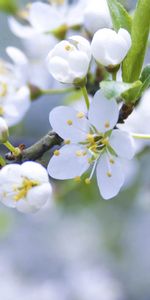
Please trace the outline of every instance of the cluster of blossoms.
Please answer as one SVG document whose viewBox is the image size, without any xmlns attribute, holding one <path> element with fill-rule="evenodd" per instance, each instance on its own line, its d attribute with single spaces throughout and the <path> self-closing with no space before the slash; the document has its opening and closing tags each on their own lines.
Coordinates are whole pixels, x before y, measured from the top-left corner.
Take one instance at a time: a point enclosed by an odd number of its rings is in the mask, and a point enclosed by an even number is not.
<svg viewBox="0 0 150 300">
<path fill-rule="evenodd" d="M 107 0 L 81 0 L 76 3 L 68 4 L 68 1 L 53 1 L 49 4 L 38 2 L 28 5 L 25 10 L 18 13 L 28 25 L 23 25 L 13 17 L 9 17 L 9 25 L 13 33 L 22 39 L 29 54 L 29 59 L 18 49 L 11 47 L 7 47 L 7 55 L 13 60 L 13 64 L 0 61 L 0 139 L 15 155 L 15 151 L 8 142 L 8 127 L 15 125 L 22 119 L 31 104 L 30 97 L 32 93 L 28 84 L 37 85 L 41 94 L 42 89 L 53 85 L 54 80 L 62 84 L 70 85 L 74 90 L 81 89 L 86 105 L 86 110 L 79 110 L 66 106 L 55 107 L 50 113 L 49 120 L 53 130 L 63 141 L 61 147 L 55 150 L 46 171 L 39 163 L 27 162 L 21 165 L 11 163 L 0 170 L 0 194 L 2 202 L 23 212 L 34 212 L 40 209 L 50 199 L 51 191 L 51 185 L 48 178 L 48 174 L 53 178 L 62 180 L 73 179 L 80 181 L 83 177 L 86 184 L 89 184 L 95 171 L 101 196 L 105 199 L 110 199 L 118 194 L 125 180 L 125 166 L 127 161 L 133 158 L 135 151 L 133 136 L 127 126 L 119 125 L 120 111 L 124 103 L 120 97 L 118 104 L 116 94 L 107 98 L 103 90 L 97 87 L 92 94 L 90 102 L 86 87 L 88 83 L 88 77 L 90 73 L 94 77 L 97 70 L 107 71 L 107 75 L 110 83 L 110 74 L 113 74 L 113 81 L 116 80 L 116 73 L 121 71 L 121 66 L 132 45 L 130 33 L 124 28 L 114 30 Z M 91 169 L 90 175 L 85 176 L 84 173 Z M 22 150 L 18 149 L 16 153 L 20 154 Z M 119 83 L 123 82 L 120 74 L 120 79 Z M 2 160 L 1 165 L 5 164 Z"/>
</svg>

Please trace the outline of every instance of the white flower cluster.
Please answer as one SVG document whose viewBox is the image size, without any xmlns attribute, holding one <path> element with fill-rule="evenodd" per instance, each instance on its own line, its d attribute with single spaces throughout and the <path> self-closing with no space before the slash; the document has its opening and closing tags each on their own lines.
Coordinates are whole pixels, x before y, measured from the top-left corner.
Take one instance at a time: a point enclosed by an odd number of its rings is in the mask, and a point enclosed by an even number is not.
<svg viewBox="0 0 150 300">
<path fill-rule="evenodd" d="M 20 121 L 30 106 L 30 93 L 27 83 L 36 84 L 40 87 L 47 86 L 50 76 L 47 81 L 47 73 L 51 74 L 53 79 L 61 83 L 70 84 L 76 88 L 80 88 L 83 93 L 88 111 L 77 110 L 67 106 L 58 106 L 51 111 L 49 118 L 52 129 L 63 139 L 63 145 L 60 149 L 56 149 L 48 165 L 48 172 L 51 177 L 62 180 L 74 178 L 77 182 L 84 178 L 85 183 L 89 184 L 95 171 L 101 196 L 106 200 L 116 196 L 125 182 L 125 167 L 126 161 L 132 159 L 135 153 L 133 137 L 130 133 L 125 131 L 125 126 L 118 124 L 120 110 L 122 103 L 118 104 L 116 98 L 107 99 L 98 87 L 91 101 L 89 101 L 86 86 L 88 74 L 93 75 L 92 71 L 102 69 L 112 73 L 120 68 L 132 45 L 130 33 L 122 27 L 116 32 L 113 27 L 108 5 L 106 0 L 86 0 L 74 1 L 70 4 L 66 1 L 55 0 L 45 3 L 38 1 L 29 5 L 25 10 L 17 13 L 25 21 L 23 25 L 13 17 L 9 17 L 9 25 L 13 33 L 22 39 L 30 53 L 30 60 L 18 49 L 11 47 L 7 47 L 7 53 L 14 63 L 12 64 L 0 60 L 0 143 L 6 143 L 8 136 L 8 126 L 14 125 Z M 8 206 L 14 207 L 23 212 L 33 212 L 39 210 L 49 199 L 51 192 L 51 188 L 46 171 L 39 164 L 32 162 L 27 162 L 21 165 L 11 164 L 0 169 L 0 191 L 1 201 Z M 88 169 L 92 169 L 90 175 L 85 177 L 83 175 Z"/>
</svg>

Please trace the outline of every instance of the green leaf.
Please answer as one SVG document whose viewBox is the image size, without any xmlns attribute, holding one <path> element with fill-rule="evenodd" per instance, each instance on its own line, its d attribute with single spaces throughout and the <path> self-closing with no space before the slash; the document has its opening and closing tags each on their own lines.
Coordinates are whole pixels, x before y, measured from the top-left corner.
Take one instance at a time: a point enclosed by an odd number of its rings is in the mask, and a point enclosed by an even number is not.
<svg viewBox="0 0 150 300">
<path fill-rule="evenodd" d="M 15 14 L 17 11 L 17 0 L 0 0 L 0 10 L 10 14 Z"/>
<path fill-rule="evenodd" d="M 116 98 L 124 100 L 127 103 L 134 103 L 139 97 L 140 90 L 142 85 L 142 82 L 138 80 L 139 81 L 137 81 L 133 83 L 128 83 L 112 81 L 102 81 L 100 84 L 100 86 L 105 97 L 109 99 Z"/>
<path fill-rule="evenodd" d="M 145 56 L 146 49 L 148 40 L 150 24 L 150 0 L 138 0 L 137 4 L 132 23 L 131 37 L 132 39 L 132 46 L 128 54 L 123 63 L 122 71 L 123 77 L 123 81 L 128 82 L 133 82 L 139 79 Z"/>
<path fill-rule="evenodd" d="M 141 88 L 140 95 L 141 96 L 144 92 L 144 91 L 150 87 L 150 65 L 147 65 L 143 70 L 143 71 L 140 78 L 141 82 L 143 83 Z"/>
<path fill-rule="evenodd" d="M 117 31 L 121 28 L 125 28 L 129 32 L 131 32 L 132 20 L 130 16 L 126 10 L 123 6 L 124 5 L 120 4 L 117 0 L 107 0 L 108 5 L 110 12 L 113 24 L 114 29 Z"/>
<path fill-rule="evenodd" d="M 137 82 L 136 80 L 133 84 L 132 82 L 131 88 L 130 88 L 126 91 L 121 94 L 122 99 L 126 102 L 126 104 L 134 103 L 139 99 L 140 95 L 140 91 L 142 86 L 142 83 L 139 79 Z"/>
</svg>

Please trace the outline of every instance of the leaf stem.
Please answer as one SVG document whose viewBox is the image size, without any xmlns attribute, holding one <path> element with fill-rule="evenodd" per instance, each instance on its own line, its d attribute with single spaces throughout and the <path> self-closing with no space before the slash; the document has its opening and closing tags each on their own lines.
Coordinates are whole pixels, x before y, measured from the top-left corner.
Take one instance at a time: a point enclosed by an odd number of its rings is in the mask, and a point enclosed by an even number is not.
<svg viewBox="0 0 150 300">
<path fill-rule="evenodd" d="M 87 108 L 88 110 L 89 108 L 89 104 L 90 106 L 89 99 L 87 91 L 86 86 L 82 86 L 84 87 L 81 87 L 81 90 L 83 94 Z"/>
</svg>

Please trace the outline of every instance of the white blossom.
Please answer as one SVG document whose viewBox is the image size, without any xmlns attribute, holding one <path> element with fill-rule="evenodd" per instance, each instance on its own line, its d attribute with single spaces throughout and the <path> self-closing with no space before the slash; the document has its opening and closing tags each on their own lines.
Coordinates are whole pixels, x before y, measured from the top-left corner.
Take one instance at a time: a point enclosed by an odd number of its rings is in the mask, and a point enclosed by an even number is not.
<svg viewBox="0 0 150 300">
<path fill-rule="evenodd" d="M 8 139 L 9 134 L 8 129 L 8 127 L 6 121 L 5 122 L 4 118 L 0 117 L 0 143 L 3 143 L 7 141 Z"/>
<path fill-rule="evenodd" d="M 150 131 L 150 121 L 149 123 L 150 117 L 150 89 L 148 89 L 144 94 L 141 99 L 137 106 L 134 109 L 132 113 L 127 119 L 123 125 L 120 124 L 119 127 L 120 128 L 124 127 L 126 131 L 134 133 L 149 135 Z M 145 146 L 150 145 L 150 140 L 148 139 L 135 139 L 135 143 L 136 149 L 137 152 L 141 151 Z"/>
<path fill-rule="evenodd" d="M 55 46 L 53 50 L 50 51 L 47 58 L 48 67 L 49 71 L 54 78 L 59 81 L 63 83 L 79 83 L 86 77 L 89 67 L 91 59 L 91 50 L 89 42 L 84 38 L 80 36 L 73 36 L 69 38 L 69 41 L 65 40 L 62 41 Z"/>
<path fill-rule="evenodd" d="M 30 33 L 28 27 L 23 25 L 14 18 L 13 17 L 9 17 L 9 26 L 11 30 L 17 37 L 21 38 L 21 41 L 25 50 L 28 60 L 28 69 L 27 78 L 30 83 L 39 87 L 43 89 L 47 89 L 52 87 L 54 85 L 54 81 L 52 77 L 50 79 L 49 73 L 46 66 L 45 58 L 48 54 L 50 50 L 51 49 L 58 43 L 58 39 L 56 39 L 53 35 L 40 33 L 33 30 Z"/>
<path fill-rule="evenodd" d="M 44 167 L 39 164 L 35 162 L 26 162 L 21 165 L 17 164 L 11 164 L 3 167 L 0 171 L 0 201 L 4 204 L 9 207 L 15 208 L 19 211 L 26 213 L 33 213 L 41 209 L 51 198 L 51 184 L 50 186 L 48 175 Z"/>
<path fill-rule="evenodd" d="M 84 25 L 86 29 L 89 33 L 93 35 L 98 29 L 105 28 L 110 28 L 112 27 L 112 23 L 110 14 L 108 6 L 106 0 L 93 0 L 95 1 L 90 1 L 85 9 L 84 14 Z"/>
<path fill-rule="evenodd" d="M 21 25 L 23 29 L 22 33 L 21 35 L 21 31 L 19 31 L 19 35 L 23 37 L 27 37 L 31 38 L 34 34 L 41 33 L 52 33 L 56 30 L 64 31 L 64 34 L 67 29 L 72 28 L 75 26 L 80 25 L 83 23 L 83 12 L 85 7 L 87 3 L 87 0 L 82 0 L 72 4 L 68 4 L 68 1 L 64 1 L 58 5 L 57 5 L 52 1 L 51 6 L 50 4 L 37 1 L 34 3 L 30 4 L 25 12 L 26 18 L 28 22 L 28 25 Z M 13 22 L 12 26 L 14 25 L 13 18 L 9 18 L 9 22 Z"/>
<path fill-rule="evenodd" d="M 124 182 L 124 172 L 123 167 L 124 159 L 131 159 L 134 154 L 134 149 L 133 140 L 129 133 L 113 128 L 116 126 L 119 115 L 119 109 L 115 100 L 108 100 L 104 98 L 100 89 L 95 95 L 92 102 L 91 102 L 88 114 L 88 118 L 81 112 L 79 112 L 70 107 L 61 106 L 53 109 L 50 113 L 50 122 L 54 131 L 65 140 L 65 144 L 61 149 L 54 152 L 54 155 L 50 161 L 48 167 L 49 174 L 53 177 L 61 180 L 74 178 L 78 181 L 83 173 L 92 165 L 92 171 L 90 176 L 86 179 L 86 183 L 90 183 L 92 177 L 95 169 L 96 169 L 97 181 L 101 194 L 104 199 L 108 199 L 117 195 Z"/>
<path fill-rule="evenodd" d="M 24 116 L 30 106 L 30 93 L 26 83 L 26 62 L 27 64 L 26 58 L 21 51 L 17 49 L 12 47 L 8 47 L 7 51 L 9 56 L 14 60 L 14 64 L 8 63 L 4 60 L 0 60 L 0 114 L 6 121 L 9 127 L 10 126 L 17 124 Z"/>
<path fill-rule="evenodd" d="M 127 30 L 121 28 L 117 34 L 114 30 L 106 28 L 102 28 L 104 29 L 99 29 L 94 35 L 91 45 L 92 54 L 97 62 L 105 66 L 114 66 L 120 64 L 123 60 L 127 54 L 131 46 L 131 37 Z"/>
</svg>

